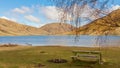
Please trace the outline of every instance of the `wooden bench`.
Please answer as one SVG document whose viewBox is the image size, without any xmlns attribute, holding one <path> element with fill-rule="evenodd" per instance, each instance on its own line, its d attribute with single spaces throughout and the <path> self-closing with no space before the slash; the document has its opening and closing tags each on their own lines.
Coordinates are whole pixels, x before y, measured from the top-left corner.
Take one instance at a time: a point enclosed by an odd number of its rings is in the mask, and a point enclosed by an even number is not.
<svg viewBox="0 0 120 68">
<path fill-rule="evenodd" d="M 71 56 L 72 60 L 74 61 L 78 60 L 82 60 L 85 61 L 83 60 L 92 61 L 98 61 L 100 64 L 102 60 L 102 56 L 100 51 L 86 51 L 74 50 L 75 51 L 72 51 L 74 55 L 75 56 Z"/>
</svg>

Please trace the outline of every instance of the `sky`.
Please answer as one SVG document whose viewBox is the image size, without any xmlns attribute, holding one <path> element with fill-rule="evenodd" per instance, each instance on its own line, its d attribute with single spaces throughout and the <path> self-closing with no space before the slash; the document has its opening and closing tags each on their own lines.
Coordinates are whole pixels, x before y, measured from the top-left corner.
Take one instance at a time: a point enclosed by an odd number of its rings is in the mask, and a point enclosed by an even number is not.
<svg viewBox="0 0 120 68">
<path fill-rule="evenodd" d="M 59 14 L 58 10 L 57 12 L 57 7 L 51 2 L 49 1 L 51 0 L 0 0 L 0 18 L 2 18 L 14 21 L 18 23 L 27 25 L 35 27 L 40 27 L 44 25 L 49 23 L 58 22 Z M 111 10 L 112 11 L 117 9 L 120 8 L 120 0 L 113 0 L 114 2 L 111 1 L 109 4 L 109 10 Z M 85 22 L 82 23 L 83 25 L 87 23 Z"/>
</svg>

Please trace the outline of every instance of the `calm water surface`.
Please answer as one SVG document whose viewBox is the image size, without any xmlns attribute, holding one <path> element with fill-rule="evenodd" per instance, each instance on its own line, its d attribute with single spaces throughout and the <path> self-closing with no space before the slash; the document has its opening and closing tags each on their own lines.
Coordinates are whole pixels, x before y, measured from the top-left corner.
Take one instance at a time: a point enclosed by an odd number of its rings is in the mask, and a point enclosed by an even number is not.
<svg viewBox="0 0 120 68">
<path fill-rule="evenodd" d="M 108 37 L 104 36 L 99 36 L 99 39 L 98 36 L 90 36 L 85 35 L 77 37 L 77 40 L 76 38 L 75 40 L 76 36 L 1 36 L 0 39 L 0 44 L 6 44 L 10 43 L 15 44 L 20 44 L 25 45 L 32 44 L 34 46 L 41 46 L 56 45 L 71 46 L 94 46 L 100 44 L 102 46 L 109 46 L 113 45 L 116 46 L 120 45 L 120 36 L 106 36 Z M 100 40 L 99 41 L 97 44 L 96 40 Z"/>
</svg>

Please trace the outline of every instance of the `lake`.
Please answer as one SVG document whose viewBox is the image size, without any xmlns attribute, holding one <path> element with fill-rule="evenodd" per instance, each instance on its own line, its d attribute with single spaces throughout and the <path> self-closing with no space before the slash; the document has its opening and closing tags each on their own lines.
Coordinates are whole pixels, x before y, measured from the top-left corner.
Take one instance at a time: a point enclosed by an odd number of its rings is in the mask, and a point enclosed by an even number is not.
<svg viewBox="0 0 120 68">
<path fill-rule="evenodd" d="M 9 44 L 7 43 L 16 44 L 20 44 L 25 45 L 32 44 L 34 46 L 47 46 L 54 45 L 69 46 L 81 46 L 85 47 L 98 46 L 100 44 L 102 46 L 116 46 L 120 45 L 120 36 L 91 36 L 84 35 L 77 37 L 77 38 L 76 40 L 76 36 L 0 36 L 0 44 Z"/>
</svg>

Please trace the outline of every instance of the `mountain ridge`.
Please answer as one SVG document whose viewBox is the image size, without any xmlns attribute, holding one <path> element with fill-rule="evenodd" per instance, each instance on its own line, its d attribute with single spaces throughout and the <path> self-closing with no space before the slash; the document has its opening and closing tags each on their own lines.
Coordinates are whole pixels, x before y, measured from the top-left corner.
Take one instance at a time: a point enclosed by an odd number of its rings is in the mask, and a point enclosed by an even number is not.
<svg viewBox="0 0 120 68">
<path fill-rule="evenodd" d="M 19 24 L 15 22 L 8 20 L 4 19 L 0 19 L 0 35 L 3 36 L 10 36 L 23 35 L 37 35 L 47 33 L 45 31 L 38 29 L 34 27 L 21 24 Z M 42 33 L 41 34 L 41 32 L 42 32 Z"/>
<path fill-rule="evenodd" d="M 60 35 L 61 34 L 62 35 L 67 32 L 69 32 L 73 30 L 74 30 L 75 26 L 74 28 L 72 25 L 65 23 L 49 23 L 51 24 L 47 24 L 39 28 L 46 31 L 50 34 L 48 35 Z"/>
<path fill-rule="evenodd" d="M 31 35 L 58 35 L 59 34 L 60 35 L 71 30 L 69 29 L 74 26 L 69 25 L 71 24 L 59 23 L 53 23 L 47 24 L 39 28 L 34 27 L 26 25 L 20 24 L 17 23 L 9 20 L 3 19 L 0 18 L 0 36 L 16 36 Z"/>
<path fill-rule="evenodd" d="M 8 20 L 0 18 L 0 36 L 16 36 L 31 35 L 75 35 L 75 27 L 69 24 L 65 23 L 53 23 L 47 24 L 39 28 L 34 27 L 21 24 L 19 24 L 15 22 Z M 92 22 L 81 27 L 77 29 L 78 34 L 81 35 L 120 35 L 120 9 L 119 9 L 117 10 L 116 10 L 112 12 L 106 16 L 103 17 L 93 21 Z"/>
<path fill-rule="evenodd" d="M 83 26 L 79 28 L 78 29 L 77 31 L 79 35 L 120 35 L 120 9 L 116 10 L 112 12 L 106 16 L 103 17 L 93 21 L 90 23 Z M 71 32 L 71 34 L 75 34 L 75 30 L 74 32 Z"/>
</svg>

